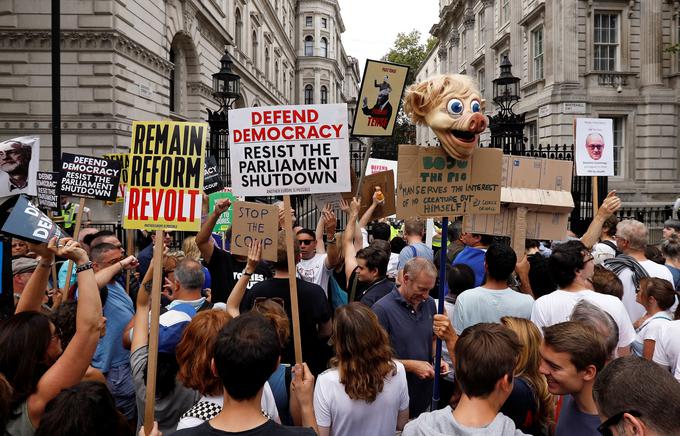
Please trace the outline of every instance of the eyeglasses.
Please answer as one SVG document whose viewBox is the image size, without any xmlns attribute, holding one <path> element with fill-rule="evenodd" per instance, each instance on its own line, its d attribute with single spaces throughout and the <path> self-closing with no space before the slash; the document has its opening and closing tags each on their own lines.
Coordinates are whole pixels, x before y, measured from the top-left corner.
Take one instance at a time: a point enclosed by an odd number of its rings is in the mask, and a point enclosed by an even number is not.
<svg viewBox="0 0 680 436">
<path fill-rule="evenodd" d="M 588 262 L 593 260 L 594 258 L 594 256 L 590 253 L 586 253 L 585 255 L 584 253 L 584 258 L 583 263 L 586 264 Z"/>
<path fill-rule="evenodd" d="M 591 144 L 587 145 L 587 148 L 592 149 L 598 150 L 602 150 L 604 148 L 604 144 Z"/>
<path fill-rule="evenodd" d="M 308 245 L 314 242 L 314 240 L 312 239 L 301 239 L 303 240 L 299 240 L 297 241 L 301 244 L 299 245 Z"/>
<path fill-rule="evenodd" d="M 254 301 L 253 308 L 253 309 L 258 311 L 259 308 L 265 301 L 270 300 L 275 303 L 279 305 L 283 308 L 285 308 L 285 302 L 283 298 L 277 297 L 256 297 Z"/>
<path fill-rule="evenodd" d="M 638 418 L 641 417 L 641 413 L 637 411 L 633 410 L 627 410 L 618 413 L 605 420 L 601 425 L 597 427 L 599 433 L 605 436 L 613 436 L 613 432 L 611 431 L 610 427 L 618 424 L 626 413 Z"/>
</svg>

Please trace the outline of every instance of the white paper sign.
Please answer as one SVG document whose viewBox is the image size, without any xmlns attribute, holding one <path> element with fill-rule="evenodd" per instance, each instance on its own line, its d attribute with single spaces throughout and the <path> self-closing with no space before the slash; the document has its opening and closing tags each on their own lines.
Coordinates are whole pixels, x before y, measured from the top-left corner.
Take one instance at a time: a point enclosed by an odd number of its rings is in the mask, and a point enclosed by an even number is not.
<svg viewBox="0 0 680 436">
<path fill-rule="evenodd" d="M 614 146 L 613 135 L 613 123 L 611 119 L 595 118 L 576 118 L 575 141 L 575 146 L 576 174 L 579 176 L 614 176 L 613 150 Z"/>
<path fill-rule="evenodd" d="M 351 190 L 349 152 L 349 136 L 347 126 L 347 104 L 325 104 L 323 105 L 275 106 L 230 110 L 229 115 L 232 188 L 236 194 L 244 196 L 258 196 L 288 194 L 305 194 L 347 192 Z"/>
<path fill-rule="evenodd" d="M 39 167 L 40 151 L 39 153 L 40 142 L 40 138 L 36 136 L 29 137 L 18 137 L 0 142 L 0 197 L 6 197 L 23 193 L 35 196 L 37 192 L 36 178 Z"/>
</svg>

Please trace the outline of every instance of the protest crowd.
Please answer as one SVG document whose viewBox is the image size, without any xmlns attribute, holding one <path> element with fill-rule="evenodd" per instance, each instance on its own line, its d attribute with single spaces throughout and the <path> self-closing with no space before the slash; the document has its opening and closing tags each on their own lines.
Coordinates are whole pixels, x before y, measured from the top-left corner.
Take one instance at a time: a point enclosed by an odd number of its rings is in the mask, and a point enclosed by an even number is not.
<svg viewBox="0 0 680 436">
<path fill-rule="evenodd" d="M 491 434 L 572 435 L 611 434 L 680 435 L 680 315 L 677 294 L 680 284 L 680 220 L 667 220 L 660 247 L 648 247 L 648 230 L 640 221 L 616 219 L 621 200 L 608 195 L 586 233 L 559 241 L 527 240 L 525 253 L 515 253 L 506 240 L 462 231 L 460 219 L 449 223 L 443 256 L 425 243 L 424 220 L 408 218 L 398 230 L 385 220 L 370 221 L 382 195 L 377 191 L 362 215 L 359 198 L 340 204 L 348 226 L 337 233 L 338 216 L 329 206 L 323 209 L 316 229 L 294 228 L 295 271 L 289 270 L 284 232 L 287 211 L 279 204 L 276 261 L 263 261 L 261 240 L 251 243 L 246 256 L 230 253 L 232 232 L 213 234 L 215 224 L 231 205 L 230 199 L 219 200 L 204 217 L 199 233 L 182 241 L 182 251 L 171 251 L 173 232 L 163 232 L 162 289 L 153 422 L 143 422 L 149 352 L 149 326 L 155 238 L 136 254 L 126 252 L 114 233 L 84 227 L 76 238 L 55 238 L 41 244 L 12 239 L 12 268 L 15 314 L 0 323 L 0 422 L 8 435 L 141 434 L 188 435 L 312 435 L 445 435 Z M 49 273 L 56 260 L 70 260 L 75 265 L 70 287 L 65 288 L 66 261 L 56 284 Z M 299 316 L 302 362 L 295 362 L 292 317 Z M 445 314 L 436 311 L 440 277 L 446 277 Z M 292 314 L 289 275 L 296 275 L 298 313 Z M 438 372 L 434 368 L 435 339 L 444 341 L 444 355 Z M 440 397 L 433 403 L 434 378 L 438 376 Z"/>
</svg>

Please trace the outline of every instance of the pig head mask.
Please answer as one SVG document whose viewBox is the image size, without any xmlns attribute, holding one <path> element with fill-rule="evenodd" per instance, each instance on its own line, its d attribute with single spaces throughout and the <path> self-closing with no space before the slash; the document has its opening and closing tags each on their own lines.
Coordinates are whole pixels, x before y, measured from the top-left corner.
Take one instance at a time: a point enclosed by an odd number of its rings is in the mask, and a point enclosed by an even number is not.
<svg viewBox="0 0 680 436">
<path fill-rule="evenodd" d="M 459 160 L 467 160 L 472 154 L 479 141 L 479 135 L 488 127 L 488 119 L 483 113 L 485 103 L 471 78 L 464 75 L 440 75 L 410 86 L 404 100 L 404 110 L 414 123 L 429 126 L 438 138 L 442 147 L 448 155 Z"/>
</svg>

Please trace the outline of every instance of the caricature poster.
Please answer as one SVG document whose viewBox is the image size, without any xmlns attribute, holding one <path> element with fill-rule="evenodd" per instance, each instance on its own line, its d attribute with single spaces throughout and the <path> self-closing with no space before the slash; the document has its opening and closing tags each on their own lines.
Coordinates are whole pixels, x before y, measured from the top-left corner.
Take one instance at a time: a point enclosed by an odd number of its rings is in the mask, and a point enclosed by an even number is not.
<svg viewBox="0 0 680 436">
<path fill-rule="evenodd" d="M 402 96 L 409 67 L 381 61 L 367 60 L 358 101 L 358 105 L 353 126 L 353 136 L 391 137 Z"/>
<path fill-rule="evenodd" d="M 613 123 L 611 119 L 597 118 L 577 118 L 575 121 L 575 150 L 576 172 L 577 176 L 614 176 L 614 158 Z"/>
</svg>

